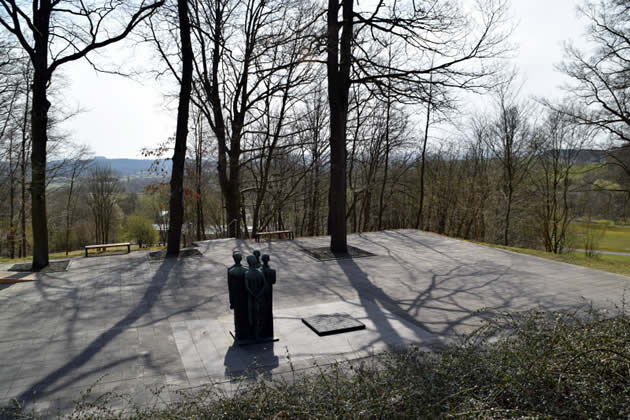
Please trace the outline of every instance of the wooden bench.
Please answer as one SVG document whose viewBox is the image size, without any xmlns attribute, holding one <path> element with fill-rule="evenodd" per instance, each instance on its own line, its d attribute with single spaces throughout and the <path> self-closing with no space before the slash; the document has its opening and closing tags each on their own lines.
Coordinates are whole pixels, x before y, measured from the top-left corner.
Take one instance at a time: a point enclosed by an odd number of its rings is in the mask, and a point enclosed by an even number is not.
<svg viewBox="0 0 630 420">
<path fill-rule="evenodd" d="M 292 240 L 294 239 L 294 234 L 292 231 L 286 230 L 284 231 L 260 232 L 256 232 L 255 237 L 256 242 L 260 242 L 261 237 L 269 237 L 269 240 L 271 240 L 271 236 L 276 235 L 279 237 L 283 235 L 287 235 L 291 241 Z"/>
<path fill-rule="evenodd" d="M 88 254 L 88 250 L 93 249 L 103 249 L 103 251 L 107 248 L 117 247 L 121 247 L 126 246 L 128 251 L 128 253 L 130 253 L 130 249 L 131 243 L 127 242 L 123 243 L 106 244 L 90 245 L 86 245 L 85 248 L 85 255 L 87 258 Z"/>
</svg>

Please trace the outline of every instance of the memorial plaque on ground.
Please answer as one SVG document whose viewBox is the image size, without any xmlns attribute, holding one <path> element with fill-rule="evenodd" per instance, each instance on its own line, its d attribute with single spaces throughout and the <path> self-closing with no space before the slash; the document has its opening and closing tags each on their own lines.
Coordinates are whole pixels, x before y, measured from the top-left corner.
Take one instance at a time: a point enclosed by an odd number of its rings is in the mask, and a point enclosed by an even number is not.
<svg viewBox="0 0 630 420">
<path fill-rule="evenodd" d="M 364 329 L 365 325 L 353 318 L 348 313 L 337 313 L 333 314 L 326 314 L 318 315 L 306 318 L 302 318 L 302 322 L 305 324 L 320 336 L 323 336 L 348 332 Z"/>
<path fill-rule="evenodd" d="M 309 248 L 301 248 L 302 251 L 306 253 L 310 256 L 320 261 L 325 261 L 341 259 L 347 259 L 376 256 L 374 254 L 366 251 L 356 247 L 351 246 L 347 246 L 347 253 L 335 253 L 331 251 L 329 247 Z"/>
</svg>

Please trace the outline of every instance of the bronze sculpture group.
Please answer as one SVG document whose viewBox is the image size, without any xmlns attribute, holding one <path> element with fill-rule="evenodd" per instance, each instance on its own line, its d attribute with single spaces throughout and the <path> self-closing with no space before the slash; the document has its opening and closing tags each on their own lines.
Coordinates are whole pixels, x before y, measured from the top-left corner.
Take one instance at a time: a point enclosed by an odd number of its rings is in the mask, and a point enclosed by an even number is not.
<svg viewBox="0 0 630 420">
<path fill-rule="evenodd" d="M 234 318 L 235 330 L 233 335 L 237 344 L 249 344 L 262 342 L 275 341 L 273 329 L 272 287 L 276 280 L 276 271 L 269 267 L 269 255 L 261 255 L 257 250 L 246 259 L 248 267 L 241 265 L 242 255 L 238 252 L 233 252 L 234 265 L 228 269 L 228 286 L 230 307 L 234 312 Z"/>
</svg>

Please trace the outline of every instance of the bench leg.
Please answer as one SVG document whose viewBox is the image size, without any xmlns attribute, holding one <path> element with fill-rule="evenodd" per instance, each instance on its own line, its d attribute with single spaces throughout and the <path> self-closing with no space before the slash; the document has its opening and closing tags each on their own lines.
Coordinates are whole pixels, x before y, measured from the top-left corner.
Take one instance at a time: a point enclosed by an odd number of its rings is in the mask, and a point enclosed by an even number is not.
<svg viewBox="0 0 630 420">
<path fill-rule="evenodd" d="M 86 247 L 85 252 L 85 257 L 88 257 L 88 250 Z"/>
<path fill-rule="evenodd" d="M 130 252 L 130 245 L 127 245 L 128 251 L 129 254 Z"/>
</svg>

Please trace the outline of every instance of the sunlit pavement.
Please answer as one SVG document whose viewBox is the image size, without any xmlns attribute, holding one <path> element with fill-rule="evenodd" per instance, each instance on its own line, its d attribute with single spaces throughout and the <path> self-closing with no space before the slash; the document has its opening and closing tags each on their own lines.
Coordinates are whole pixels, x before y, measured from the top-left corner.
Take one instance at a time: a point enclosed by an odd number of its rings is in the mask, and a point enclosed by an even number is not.
<svg viewBox="0 0 630 420">
<path fill-rule="evenodd" d="M 175 397 L 173 390 L 210 383 L 227 388 L 253 363 L 260 369 L 248 374 L 272 377 L 342 360 L 368 357 L 377 351 L 413 344 L 429 350 L 477 327 L 483 318 L 496 312 L 519 311 L 532 308 L 561 309 L 591 302 L 600 307 L 620 303 L 630 278 L 487 247 L 413 230 L 400 230 L 349 236 L 349 244 L 377 255 L 372 257 L 320 262 L 301 251 L 300 247 L 326 246 L 330 238 L 320 237 L 256 244 L 252 241 L 223 240 L 200 243 L 202 256 L 150 262 L 145 253 L 73 259 L 67 272 L 40 275 L 38 281 L 0 285 L 0 403 L 16 398 L 39 410 L 67 410 L 89 386 L 93 397 L 109 391 L 122 392 L 141 405 L 156 403 L 152 388 L 165 385 L 158 404 Z M 248 255 L 254 248 L 271 255 L 271 266 L 277 270 L 277 283 L 273 291 L 277 343 L 240 348 L 233 346 L 228 331 L 233 325 L 228 303 L 226 269 L 232 263 L 231 254 L 237 249 Z M 345 311 L 366 325 L 365 330 L 320 338 L 299 321 L 304 316 Z"/>
</svg>

